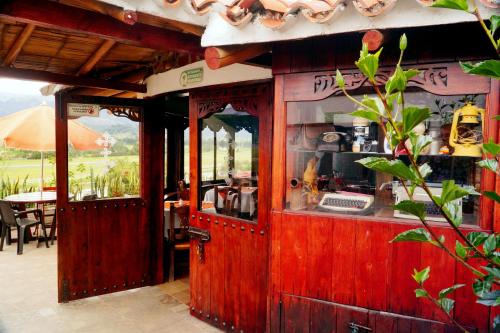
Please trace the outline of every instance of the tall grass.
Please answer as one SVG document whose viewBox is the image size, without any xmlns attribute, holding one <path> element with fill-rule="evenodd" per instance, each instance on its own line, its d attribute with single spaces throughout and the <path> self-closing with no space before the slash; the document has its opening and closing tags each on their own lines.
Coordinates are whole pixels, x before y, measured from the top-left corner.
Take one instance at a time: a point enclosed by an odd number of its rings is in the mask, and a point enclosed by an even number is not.
<svg viewBox="0 0 500 333">
<path fill-rule="evenodd" d="M 28 181 L 30 175 L 26 175 L 22 181 L 21 181 L 19 177 L 11 179 L 9 176 L 2 176 L 0 179 L 0 200 L 10 195 L 28 192 L 33 192 L 34 188 Z"/>
</svg>

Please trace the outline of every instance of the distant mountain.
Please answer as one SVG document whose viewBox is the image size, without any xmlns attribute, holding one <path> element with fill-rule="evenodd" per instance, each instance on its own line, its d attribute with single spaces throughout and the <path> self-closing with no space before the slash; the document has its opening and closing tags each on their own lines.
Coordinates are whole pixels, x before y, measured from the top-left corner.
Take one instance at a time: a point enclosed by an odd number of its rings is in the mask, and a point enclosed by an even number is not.
<svg viewBox="0 0 500 333">
<path fill-rule="evenodd" d="M 15 94 L 11 93 L 0 92 L 0 117 L 7 115 L 11 113 L 23 110 L 27 108 L 38 106 L 44 102 L 51 106 L 55 106 L 54 96 L 30 95 Z"/>
</svg>

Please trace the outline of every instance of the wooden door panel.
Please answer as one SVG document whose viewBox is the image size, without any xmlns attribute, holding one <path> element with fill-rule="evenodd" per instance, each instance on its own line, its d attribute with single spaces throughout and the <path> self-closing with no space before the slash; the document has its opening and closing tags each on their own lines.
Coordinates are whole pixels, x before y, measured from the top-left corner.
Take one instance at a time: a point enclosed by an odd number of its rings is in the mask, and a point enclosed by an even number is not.
<svg viewBox="0 0 500 333">
<path fill-rule="evenodd" d="M 163 160 L 163 149 L 161 145 L 149 145 L 150 141 L 164 142 L 164 130 L 162 122 L 155 120 L 158 113 L 151 113 L 139 119 L 130 113 L 130 117 L 140 121 L 141 182 L 141 195 L 151 200 L 147 202 L 139 197 L 107 199 L 88 201 L 69 201 L 68 196 L 68 172 L 67 103 L 99 104 L 108 108 L 113 106 L 130 107 L 142 114 L 143 101 L 126 99 L 105 98 L 84 96 L 73 96 L 58 92 L 56 96 L 56 134 L 57 150 L 56 155 L 57 175 L 58 267 L 58 300 L 62 302 L 134 288 L 150 283 L 163 268 L 152 263 L 162 251 L 162 243 L 155 242 L 158 236 L 163 237 L 161 221 L 149 217 L 163 214 L 163 205 L 147 204 L 160 202 L 156 193 L 162 193 L 164 183 L 155 181 L 163 178 L 163 168 L 145 163 L 145 161 Z"/>
<path fill-rule="evenodd" d="M 210 232 L 210 240 L 205 243 L 205 260 L 201 264 L 194 255 L 199 241 L 194 238 L 191 244 L 190 280 L 191 290 L 191 313 L 201 319 L 224 330 L 249 333 L 263 333 L 266 329 L 267 294 L 268 278 L 268 229 L 270 202 L 271 140 L 272 117 L 270 85 L 262 84 L 231 88 L 207 89 L 190 94 L 190 171 L 191 195 L 190 202 L 191 226 L 203 229 Z M 200 145 L 198 135 L 199 119 L 213 112 L 218 112 L 230 103 L 235 110 L 245 111 L 259 118 L 258 215 L 257 223 L 227 216 L 198 212 L 199 191 Z"/>
</svg>

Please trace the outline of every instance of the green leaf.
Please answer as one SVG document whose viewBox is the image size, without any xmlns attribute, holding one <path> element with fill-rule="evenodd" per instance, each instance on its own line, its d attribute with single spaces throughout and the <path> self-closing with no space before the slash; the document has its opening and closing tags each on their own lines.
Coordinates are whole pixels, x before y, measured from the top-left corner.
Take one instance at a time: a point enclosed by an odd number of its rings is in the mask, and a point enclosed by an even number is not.
<svg viewBox="0 0 500 333">
<path fill-rule="evenodd" d="M 435 0 L 431 6 L 432 7 L 444 8 L 453 9 L 457 10 L 468 11 L 468 4 L 467 0 Z"/>
<path fill-rule="evenodd" d="M 420 271 L 418 271 L 415 269 L 414 268 L 414 273 L 412 276 L 417 283 L 421 285 L 429 278 L 430 274 L 430 266 L 429 266 Z"/>
<path fill-rule="evenodd" d="M 409 137 L 411 145 L 411 153 L 417 160 L 423 150 L 424 149 L 433 142 L 433 139 L 428 135 L 419 135 L 413 132 L 409 132 Z"/>
<path fill-rule="evenodd" d="M 469 63 L 464 63 L 460 62 L 460 65 L 465 73 L 490 77 L 497 79 L 500 79 L 500 60 L 484 60 L 486 61 L 479 62 L 475 64 Z"/>
<path fill-rule="evenodd" d="M 486 191 L 482 193 L 487 197 L 497 202 L 498 203 L 500 203 L 500 195 L 494 192 L 490 191 Z"/>
<path fill-rule="evenodd" d="M 500 304 L 500 290 L 496 290 L 491 292 L 486 293 L 481 297 L 477 301 L 477 302 L 486 306 L 496 306 Z"/>
<path fill-rule="evenodd" d="M 456 290 L 467 285 L 463 284 L 456 284 L 452 286 L 441 290 L 439 293 L 439 298 L 443 298 L 450 294 Z"/>
<path fill-rule="evenodd" d="M 476 279 L 474 283 L 473 284 L 473 290 L 476 296 L 480 297 L 480 298 L 485 296 L 486 294 L 490 292 L 492 284 L 492 279 L 486 279 L 484 280 Z"/>
<path fill-rule="evenodd" d="M 374 81 L 374 79 L 379 67 L 379 58 L 382 51 L 382 48 L 377 52 L 373 54 L 369 53 L 368 49 L 366 44 L 363 44 L 362 50 L 361 50 L 359 59 L 355 63 L 362 73 L 372 81 Z"/>
<path fill-rule="evenodd" d="M 494 234 L 490 234 L 484 243 L 483 248 L 484 250 L 486 255 L 492 254 L 495 251 L 496 247 L 496 238 Z"/>
<path fill-rule="evenodd" d="M 404 108 L 402 112 L 403 120 L 403 134 L 407 137 L 410 131 L 426 119 L 430 118 L 431 114 L 431 110 L 427 107 L 410 106 Z"/>
<path fill-rule="evenodd" d="M 500 121 L 500 115 L 498 115 L 493 118 L 499 121 Z"/>
<path fill-rule="evenodd" d="M 428 295 L 427 291 L 423 290 L 425 289 L 415 289 L 415 292 L 416 298 L 425 297 L 429 296 Z"/>
<path fill-rule="evenodd" d="M 440 197 L 440 203 L 442 206 L 445 204 L 472 194 L 478 194 L 474 190 L 470 189 L 465 189 L 455 184 L 455 180 L 446 180 L 442 182 L 442 193 Z"/>
<path fill-rule="evenodd" d="M 367 110 L 359 109 L 351 113 L 352 116 L 362 118 L 367 119 L 374 122 L 379 123 L 380 123 L 380 114 L 371 110 Z"/>
<path fill-rule="evenodd" d="M 416 228 L 418 229 L 414 229 L 408 230 L 399 234 L 394 239 L 390 241 L 391 243 L 396 242 L 408 241 L 421 242 L 429 242 L 432 240 L 430 235 L 428 231 L 422 228 Z"/>
<path fill-rule="evenodd" d="M 373 170 L 389 174 L 394 176 L 405 180 L 418 181 L 413 174 L 408 166 L 404 164 L 401 160 L 395 160 L 389 161 L 388 159 L 381 157 L 368 157 L 357 161 L 356 162 L 361 164 L 367 168 Z"/>
<path fill-rule="evenodd" d="M 477 164 L 482 168 L 487 169 L 491 171 L 496 173 L 498 168 L 498 161 L 497 161 L 493 159 L 487 159 L 477 162 Z"/>
<path fill-rule="evenodd" d="M 476 247 L 477 247 L 481 245 L 485 242 L 489 235 L 487 233 L 483 232 L 471 232 L 465 237 Z"/>
<path fill-rule="evenodd" d="M 484 143 L 483 146 L 483 148 L 484 152 L 492 155 L 495 156 L 500 154 L 500 144 L 496 144 L 491 138 L 490 141 L 488 143 Z"/>
<path fill-rule="evenodd" d="M 411 79 L 421 73 L 420 72 L 420 71 L 416 69 L 411 69 L 404 71 L 407 81 Z"/>
<path fill-rule="evenodd" d="M 399 47 L 401 51 L 405 51 L 407 47 L 408 42 L 407 39 L 406 34 L 403 34 L 400 38 Z"/>
<path fill-rule="evenodd" d="M 340 71 L 337 69 L 336 73 L 336 77 L 335 79 L 339 88 L 343 89 L 345 86 L 345 81 Z"/>
<path fill-rule="evenodd" d="M 457 240 L 456 243 L 455 251 L 458 256 L 463 259 L 466 258 L 467 254 L 467 251 L 463 245 Z"/>
<path fill-rule="evenodd" d="M 491 267 L 483 266 L 485 267 L 481 267 L 485 270 L 490 274 L 496 279 L 499 279 L 500 277 L 500 269 L 495 267 Z"/>
<path fill-rule="evenodd" d="M 490 18 L 490 31 L 493 36 L 500 25 L 500 16 L 494 15 L 493 14 Z"/>
<path fill-rule="evenodd" d="M 423 178 L 425 178 L 431 174 L 432 172 L 432 168 L 426 163 L 423 164 L 419 166 L 419 171 Z"/>
<path fill-rule="evenodd" d="M 396 91 L 401 92 L 405 90 L 407 85 L 407 79 L 405 73 L 399 65 L 396 68 L 395 72 L 391 75 L 387 81 L 385 86 L 386 94 L 391 94 Z"/>
<path fill-rule="evenodd" d="M 462 223 L 462 216 L 460 208 L 458 204 L 454 202 L 449 202 L 444 204 L 443 209 L 447 216 L 452 222 L 457 227 L 461 225 Z"/>
<path fill-rule="evenodd" d="M 425 205 L 422 203 L 414 202 L 410 200 L 404 200 L 395 205 L 394 204 L 394 209 L 397 210 L 403 211 L 410 214 L 415 216 L 422 220 L 425 220 Z"/>
<path fill-rule="evenodd" d="M 453 310 L 455 301 L 453 299 L 447 298 L 442 298 L 437 301 L 441 308 L 448 314 Z"/>
</svg>

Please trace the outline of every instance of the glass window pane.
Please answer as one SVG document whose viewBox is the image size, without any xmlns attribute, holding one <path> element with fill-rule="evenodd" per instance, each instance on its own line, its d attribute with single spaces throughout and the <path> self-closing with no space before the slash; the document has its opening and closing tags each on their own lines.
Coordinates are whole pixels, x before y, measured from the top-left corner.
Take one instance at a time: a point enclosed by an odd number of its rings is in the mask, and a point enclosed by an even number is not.
<svg viewBox="0 0 500 333">
<path fill-rule="evenodd" d="M 117 117 L 108 110 L 102 110 L 95 116 L 83 116 L 68 121 L 68 142 L 69 150 L 68 154 L 69 196 L 72 200 L 89 200 L 118 197 L 138 196 L 140 192 L 139 149 L 139 123 L 123 117 Z"/>
<path fill-rule="evenodd" d="M 190 181 L 190 175 L 189 177 L 190 169 L 190 152 L 189 143 L 190 145 L 189 136 L 189 128 L 184 129 L 184 179 L 187 185 Z"/>
<path fill-rule="evenodd" d="M 201 210 L 251 220 L 257 220 L 257 181 L 258 151 L 258 118 L 245 112 L 235 111 L 229 104 L 223 111 L 200 121 L 201 127 L 201 196 L 202 200 Z"/>
<path fill-rule="evenodd" d="M 383 217 L 413 218 L 392 208 L 394 204 L 407 198 L 404 186 L 391 176 L 369 170 L 355 161 L 370 156 L 382 156 L 391 157 L 391 152 L 383 133 L 376 124 L 350 115 L 356 108 L 352 101 L 343 96 L 336 96 L 321 101 L 288 103 L 287 112 L 287 148 L 286 175 L 287 183 L 286 200 L 288 209 L 318 211 L 328 213 L 353 214 Z M 465 129 L 466 121 L 458 120 L 456 126 L 452 125 L 453 116 L 459 114 L 464 106 L 470 104 L 484 110 L 485 102 L 484 96 L 439 96 L 424 92 L 412 92 L 405 95 L 406 105 L 426 105 L 432 107 L 433 115 L 428 121 L 417 126 L 414 130 L 417 134 L 432 136 L 433 141 L 418 160 L 422 163 L 428 163 L 434 172 L 426 179 L 433 193 L 439 195 L 442 189 L 441 184 L 443 180 L 451 179 L 464 188 L 480 189 L 480 169 L 476 164 L 480 157 L 475 155 L 474 150 L 480 146 L 473 144 L 473 148 L 464 148 L 467 138 L 478 143 L 482 142 L 481 119 L 479 110 L 472 128 Z M 473 224 L 477 223 L 478 215 L 479 197 L 472 195 L 456 202 L 460 207 L 463 217 L 464 223 Z M 428 220 L 443 221 L 421 187 L 416 189 L 415 198 L 426 205 Z M 403 150 L 398 157 L 408 165 L 409 161 Z M 450 133 L 458 133 L 459 140 L 450 140 Z"/>
</svg>

